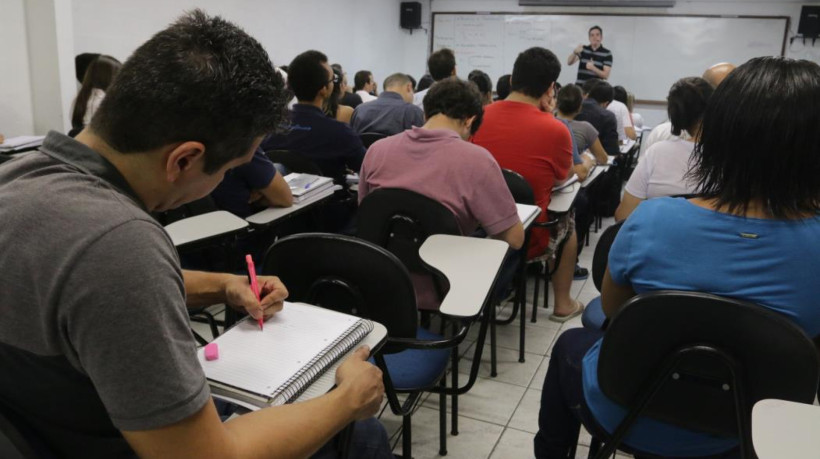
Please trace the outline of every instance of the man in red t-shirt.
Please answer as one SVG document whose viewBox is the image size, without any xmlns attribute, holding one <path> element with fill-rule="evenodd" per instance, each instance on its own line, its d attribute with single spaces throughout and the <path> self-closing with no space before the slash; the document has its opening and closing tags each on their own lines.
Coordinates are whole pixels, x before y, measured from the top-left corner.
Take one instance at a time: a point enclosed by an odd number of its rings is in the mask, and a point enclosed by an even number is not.
<svg viewBox="0 0 820 459">
<path fill-rule="evenodd" d="M 543 48 L 535 47 L 522 52 L 515 61 L 511 85 L 511 94 L 504 100 L 486 106 L 483 124 L 473 138 L 473 142 L 488 149 L 502 167 L 520 173 L 532 187 L 537 204 L 542 210 L 538 221 L 547 221 L 546 210 L 549 204 L 551 190 L 554 185 L 567 179 L 572 166 L 572 144 L 571 135 L 567 128 L 547 112 L 554 95 L 554 83 L 560 73 L 560 63 L 553 53 Z M 574 217 L 568 213 L 552 231 L 542 228 L 533 228 L 528 253 L 528 259 L 551 258 L 558 243 L 566 239 L 558 270 L 553 277 L 555 304 L 555 310 L 550 320 L 563 322 L 579 314 L 584 306 L 570 297 L 570 292 L 577 252 L 577 240 L 574 229 Z"/>
</svg>

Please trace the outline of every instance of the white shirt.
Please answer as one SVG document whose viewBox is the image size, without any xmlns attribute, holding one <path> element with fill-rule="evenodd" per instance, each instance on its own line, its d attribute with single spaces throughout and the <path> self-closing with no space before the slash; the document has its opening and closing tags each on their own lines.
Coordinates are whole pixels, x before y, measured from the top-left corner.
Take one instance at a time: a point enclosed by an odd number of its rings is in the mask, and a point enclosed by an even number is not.
<svg viewBox="0 0 820 459">
<path fill-rule="evenodd" d="M 93 88 L 87 102 L 86 109 L 83 119 L 83 125 L 87 127 L 90 123 L 94 113 L 96 112 L 105 96 L 105 92 L 102 90 L 97 88 Z"/>
<path fill-rule="evenodd" d="M 424 108 L 423 104 L 423 100 L 425 96 L 429 90 L 429 88 L 415 93 L 414 96 L 413 104 L 417 106 L 423 110 Z"/>
<path fill-rule="evenodd" d="M 631 127 L 633 126 L 628 109 L 624 103 L 614 100 L 607 106 L 607 110 L 615 114 L 617 125 L 617 129 L 619 140 L 623 141 L 627 139 L 625 131 L 625 127 Z"/>
<path fill-rule="evenodd" d="M 359 91 L 354 92 L 361 97 L 363 103 L 369 102 L 377 99 L 377 97 L 370 94 L 367 91 L 363 90 L 359 90 Z"/>
<path fill-rule="evenodd" d="M 647 139 L 643 141 L 643 145 L 644 151 L 648 150 L 655 143 L 666 140 L 672 140 L 680 138 L 687 140 L 691 138 L 686 131 L 683 130 L 680 137 L 676 136 L 671 133 L 672 127 L 670 120 L 660 124 L 653 128 Z"/>
<path fill-rule="evenodd" d="M 673 140 L 665 140 L 657 143 L 647 150 L 645 156 L 638 164 L 626 185 L 625 191 L 640 199 L 649 199 L 657 197 L 690 194 L 695 193 L 695 183 L 684 177 L 689 169 L 690 161 L 695 145 L 693 141 L 677 138 Z"/>
</svg>

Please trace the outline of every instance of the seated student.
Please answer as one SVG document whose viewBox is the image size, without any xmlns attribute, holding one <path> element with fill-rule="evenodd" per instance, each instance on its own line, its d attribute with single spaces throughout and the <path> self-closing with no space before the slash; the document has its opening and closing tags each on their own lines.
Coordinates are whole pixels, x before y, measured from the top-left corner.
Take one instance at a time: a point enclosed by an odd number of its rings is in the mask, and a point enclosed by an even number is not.
<svg viewBox="0 0 820 459">
<path fill-rule="evenodd" d="M 474 82 L 482 96 L 482 104 L 486 106 L 493 102 L 492 82 L 489 76 L 485 72 L 475 69 L 468 76 L 468 81 Z"/>
<path fill-rule="evenodd" d="M 479 227 L 494 238 L 506 241 L 514 249 L 520 248 L 524 241 L 523 225 L 518 217 L 515 203 L 497 163 L 485 149 L 464 140 L 480 126 L 483 111 L 479 92 L 467 81 L 448 79 L 436 83 L 431 87 L 424 101 L 426 123 L 421 127 L 415 127 L 402 133 L 376 142 L 369 149 L 360 173 L 359 202 L 378 188 L 399 188 L 417 192 L 441 203 L 455 214 L 462 234 L 469 235 Z M 439 301 L 434 295 L 434 289 L 427 276 L 413 276 L 420 309 L 434 309 Z"/>
<path fill-rule="evenodd" d="M 623 144 L 627 139 L 636 140 L 637 136 L 629 109 L 627 106 L 627 91 L 621 86 L 615 86 L 613 89 L 613 100 L 606 106 L 607 110 L 615 114 L 619 139 Z"/>
<path fill-rule="evenodd" d="M 345 105 L 340 102 L 345 90 L 345 83 L 343 79 L 343 73 L 339 70 L 332 68 L 334 80 L 333 90 L 330 96 L 325 100 L 323 108 L 326 115 L 331 118 L 349 125 L 354 109 L 350 106 Z"/>
<path fill-rule="evenodd" d="M 636 102 L 636 96 L 631 92 L 627 92 L 627 100 L 626 105 L 633 123 L 636 132 L 644 127 L 644 122 L 643 117 L 641 114 L 634 111 L 635 106 Z"/>
<path fill-rule="evenodd" d="M 366 361 L 367 350 L 360 350 L 337 370 L 337 389 L 308 402 L 264 409 L 221 423 L 189 329 L 186 308 L 222 302 L 264 319 L 281 310 L 288 291 L 276 277 L 260 277 L 262 301 L 256 299 L 245 276 L 180 270 L 175 249 L 161 226 L 149 215 L 205 196 L 220 182 L 226 171 L 249 161 L 264 135 L 277 127 L 284 116 L 285 90 L 261 44 L 230 23 L 195 9 L 138 47 L 123 66 L 91 124 L 74 139 L 51 131 L 39 151 L 0 166 L 0 241 L 3 245 L 0 282 L 0 405 L 37 436 L 37 442 L 55 457 L 305 457 L 311 455 L 351 420 L 370 418 L 378 409 L 383 396 L 382 373 Z M 365 425 L 358 423 L 354 435 L 383 448 L 381 457 L 391 457 L 385 433 L 372 419 Z M 361 451 L 372 446 L 353 445 Z"/>
<path fill-rule="evenodd" d="M 432 77 L 428 74 L 424 74 L 420 79 L 417 84 L 415 88 L 414 101 L 414 105 L 415 103 L 416 95 L 421 92 L 426 90 L 435 82 Z"/>
<path fill-rule="evenodd" d="M 820 159 L 815 153 L 820 147 L 820 66 L 812 62 L 770 57 L 754 58 L 733 71 L 712 95 L 704 113 L 699 143 L 693 154 L 693 174 L 702 196 L 693 199 L 659 198 L 642 203 L 622 227 L 612 247 L 603 284 L 602 301 L 606 316 L 613 317 L 627 299 L 639 293 L 670 288 L 711 293 L 752 302 L 780 313 L 797 323 L 811 338 L 820 335 L 819 284 L 813 280 L 820 258 L 819 182 L 815 178 Z M 602 428 L 611 433 L 627 411 L 603 395 L 596 379 L 602 332 L 582 328 L 565 332 L 556 342 L 543 388 L 535 450 L 537 458 L 566 457 L 567 451 L 577 440 L 577 429 L 580 421 L 592 432 Z M 637 452 L 663 456 L 716 456 L 737 447 L 737 440 L 683 429 L 643 416 L 631 429 L 624 442 Z M 721 457 L 739 457 L 736 449 Z"/>
<path fill-rule="evenodd" d="M 607 154 L 612 156 L 620 154 L 620 146 L 616 116 L 605 108 L 613 101 L 614 93 L 610 84 L 605 81 L 590 77 L 584 84 L 582 88 L 584 95 L 581 112 L 574 118 L 579 121 L 586 121 L 593 125 L 599 133 L 599 138 L 603 147 Z"/>
<path fill-rule="evenodd" d="M 354 77 L 354 91 L 356 95 L 360 96 L 364 104 L 365 103 L 376 100 L 377 96 L 372 94 L 376 91 L 377 85 L 372 74 L 373 73 L 367 70 L 359 70 Z"/>
<path fill-rule="evenodd" d="M 347 170 L 359 171 L 365 150 L 358 135 L 345 124 L 328 117 L 322 112 L 325 100 L 332 96 L 335 77 L 327 62 L 327 57 L 319 51 L 310 50 L 299 55 L 290 63 L 288 82 L 298 101 L 292 108 L 290 114 L 291 125 L 287 132 L 275 134 L 264 141 L 262 145 L 263 150 L 287 150 L 302 154 L 314 162 L 325 176 L 333 178 L 336 183 L 344 185 Z"/>
<path fill-rule="evenodd" d="M 341 86 L 341 96 L 339 100 L 340 104 L 350 107 L 354 109 L 363 102 L 362 101 L 361 97 L 353 93 L 352 87 L 348 83 L 347 73 L 342 68 L 341 64 L 337 63 L 330 65 L 334 72 L 338 71 L 342 75 Z"/>
<path fill-rule="evenodd" d="M 689 77 L 678 80 L 671 88 L 667 98 L 667 107 L 673 135 L 680 136 L 683 130 L 691 134 L 689 139 L 677 138 L 656 143 L 646 151 L 644 157 L 637 165 L 625 187 L 622 200 L 615 213 L 616 222 L 626 219 L 643 200 L 663 196 L 686 195 L 696 193 L 695 184 L 687 175 L 695 145 L 699 139 L 701 119 L 713 90 L 712 86 L 700 77 Z"/>
<path fill-rule="evenodd" d="M 353 114 L 351 121 L 351 127 L 358 133 L 378 133 L 386 135 L 393 135 L 416 126 L 424 125 L 424 112 L 412 103 L 414 94 L 413 85 L 409 76 L 402 73 L 396 73 L 389 76 L 384 83 L 384 90 L 375 101 L 357 107 Z"/>
<path fill-rule="evenodd" d="M 542 210 L 537 221 L 546 222 L 552 187 L 568 178 L 572 162 L 572 137 L 568 129 L 548 112 L 550 102 L 554 95 L 554 83 L 560 73 L 561 65 L 556 56 L 546 48 L 534 47 L 520 53 L 515 62 L 511 82 L 511 93 L 505 100 L 496 102 L 486 107 L 482 126 L 473 137 L 472 142 L 489 150 L 502 168 L 510 169 L 522 175 L 532 187 L 537 204 Z M 560 223 L 550 229 L 532 228 L 527 257 L 532 260 L 550 260 L 554 255 L 560 242 L 566 240 L 558 269 L 553 278 L 555 309 L 549 320 L 563 322 L 581 313 L 584 306 L 569 295 L 576 258 L 576 238 L 572 213 L 567 213 L 561 219 Z"/>
<path fill-rule="evenodd" d="M 642 147 L 645 151 L 657 142 L 665 140 L 670 140 L 680 138 L 685 140 L 690 139 L 689 133 L 681 131 L 680 135 L 672 135 L 672 126 L 669 120 L 654 127 L 646 138 L 642 143 Z M 734 64 L 726 63 L 719 63 L 710 67 L 703 73 L 702 78 L 708 82 L 715 89 L 735 68 Z"/>
<path fill-rule="evenodd" d="M 496 83 L 496 96 L 495 100 L 502 100 L 506 99 L 510 92 L 511 74 L 507 74 L 500 76 Z"/>
<path fill-rule="evenodd" d="M 88 65 L 84 75 L 81 87 L 75 99 L 72 111 L 72 129 L 71 134 L 75 135 L 90 123 L 91 119 L 103 100 L 106 91 L 120 70 L 121 64 L 117 59 L 106 55 L 100 55 Z"/>
<path fill-rule="evenodd" d="M 289 186 L 272 162 L 261 149 L 257 149 L 250 162 L 241 165 L 227 171 L 223 179 L 210 194 L 219 208 L 230 212 L 240 217 L 245 218 L 268 207 L 290 207 L 293 203 L 293 198 Z"/>
<path fill-rule="evenodd" d="M 431 54 L 427 61 L 428 70 L 432 80 L 430 84 L 440 81 L 444 79 L 456 76 L 456 62 L 454 52 L 450 49 L 446 48 L 442 48 Z M 423 109 L 423 100 L 429 87 L 425 88 L 418 88 L 414 97 L 414 104 Z"/>
<path fill-rule="evenodd" d="M 606 164 L 608 160 L 607 154 L 600 142 L 598 135 L 598 131 L 588 121 L 579 121 L 574 118 L 580 113 L 583 100 L 583 95 L 581 90 L 576 84 L 569 84 L 558 90 L 556 109 L 557 107 L 557 113 L 556 117 L 560 120 L 566 120 L 570 128 L 579 153 L 588 150 L 592 153 L 598 164 Z"/>
</svg>

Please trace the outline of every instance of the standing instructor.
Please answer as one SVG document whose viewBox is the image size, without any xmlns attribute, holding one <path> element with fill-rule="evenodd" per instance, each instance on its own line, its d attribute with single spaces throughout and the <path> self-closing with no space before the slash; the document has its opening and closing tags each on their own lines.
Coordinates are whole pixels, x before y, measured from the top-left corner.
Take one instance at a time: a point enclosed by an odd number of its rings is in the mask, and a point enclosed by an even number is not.
<svg viewBox="0 0 820 459">
<path fill-rule="evenodd" d="M 571 66 L 580 60 L 576 81 L 576 85 L 581 85 L 587 80 L 591 78 L 596 78 L 607 80 L 610 74 L 613 59 L 611 51 L 602 46 L 602 28 L 596 25 L 589 29 L 589 45 L 579 45 L 573 50 L 572 54 L 568 57 L 567 64 Z"/>
</svg>

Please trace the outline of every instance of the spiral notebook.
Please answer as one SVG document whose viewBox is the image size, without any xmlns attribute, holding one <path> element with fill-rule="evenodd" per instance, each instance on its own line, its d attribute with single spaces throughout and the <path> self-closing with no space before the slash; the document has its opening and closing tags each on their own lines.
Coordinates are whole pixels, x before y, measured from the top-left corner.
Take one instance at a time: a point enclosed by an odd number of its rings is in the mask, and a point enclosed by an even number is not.
<svg viewBox="0 0 820 459">
<path fill-rule="evenodd" d="M 256 321 L 250 318 L 241 321 L 214 340 L 219 345 L 219 359 L 210 361 L 205 360 L 203 348 L 198 350 L 198 357 L 214 395 L 259 407 L 284 404 L 295 400 L 319 377 L 340 358 L 365 338 L 373 329 L 373 323 L 368 320 L 330 310 L 299 303 L 285 303 L 284 309 L 264 323 L 264 330 L 260 330 Z"/>
</svg>

